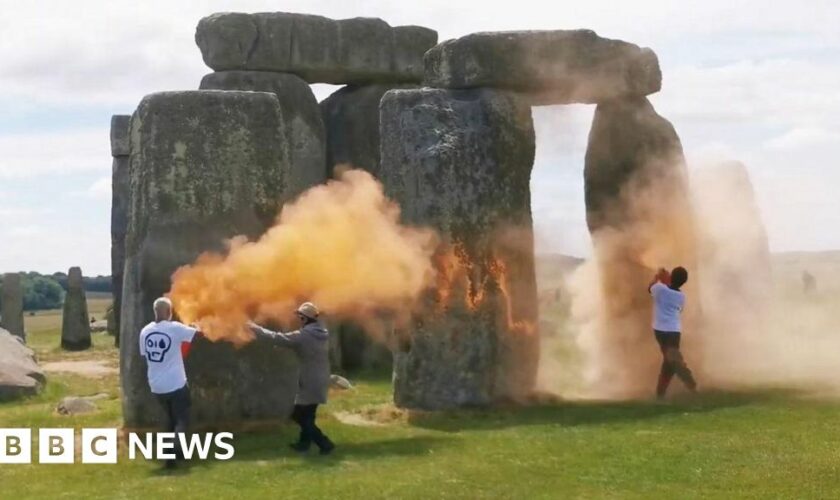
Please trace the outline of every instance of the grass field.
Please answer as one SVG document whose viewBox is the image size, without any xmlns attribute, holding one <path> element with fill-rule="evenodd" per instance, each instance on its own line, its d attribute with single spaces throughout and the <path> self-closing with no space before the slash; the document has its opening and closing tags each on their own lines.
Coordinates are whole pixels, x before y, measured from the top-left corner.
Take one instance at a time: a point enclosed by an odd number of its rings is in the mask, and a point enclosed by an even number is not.
<svg viewBox="0 0 840 500">
<path fill-rule="evenodd" d="M 340 446 L 332 457 L 298 456 L 286 448 L 296 432 L 291 425 L 269 431 L 235 434 L 236 457 L 230 461 L 204 461 L 174 472 L 164 472 L 156 461 L 128 460 L 123 447 L 119 465 L 0 465 L 0 497 L 5 498 L 418 498 L 828 498 L 840 496 L 840 427 L 840 401 L 818 399 L 789 391 L 767 389 L 748 392 L 716 392 L 684 397 L 667 402 L 555 402 L 525 407 L 500 407 L 495 409 L 407 415 L 390 407 L 391 388 L 387 375 L 354 375 L 355 391 L 335 392 L 319 418 L 324 429 Z M 121 424 L 118 379 L 115 374 L 95 379 L 69 374 L 51 374 L 45 392 L 22 402 L 0 404 L 0 427 L 117 427 Z M 83 353 L 63 354 L 59 348 L 58 316 L 45 313 L 29 319 L 30 339 L 41 360 L 98 359 L 116 365 L 117 352 L 107 334 L 94 335 L 94 349 Z M 98 412 L 82 416 L 60 416 L 53 409 L 65 395 L 85 395 L 107 392 Z"/>
<path fill-rule="evenodd" d="M 92 335 L 94 342 L 94 349 L 78 353 L 70 353 L 63 351 L 60 347 L 60 331 L 63 312 L 59 309 L 27 313 L 24 318 L 24 322 L 27 335 L 27 344 L 38 352 L 38 361 L 43 362 L 64 359 L 103 359 L 103 357 L 110 359 L 116 364 L 118 357 L 118 351 L 113 348 L 113 338 L 103 333 L 96 333 Z M 104 319 L 106 310 L 112 301 L 110 294 L 88 293 L 87 298 L 89 315 L 99 320 Z"/>
</svg>

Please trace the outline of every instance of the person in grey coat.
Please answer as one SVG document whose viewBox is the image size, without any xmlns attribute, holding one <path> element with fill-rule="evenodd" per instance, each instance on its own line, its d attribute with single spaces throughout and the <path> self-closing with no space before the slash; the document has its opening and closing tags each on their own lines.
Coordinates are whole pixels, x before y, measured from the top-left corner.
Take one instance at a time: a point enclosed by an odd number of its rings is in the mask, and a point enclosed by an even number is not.
<svg viewBox="0 0 840 500">
<path fill-rule="evenodd" d="M 319 312 L 314 304 L 306 302 L 296 310 L 302 326 L 299 330 L 289 333 L 275 332 L 253 323 L 249 323 L 250 328 L 257 336 L 269 339 L 272 343 L 294 349 L 300 358 L 299 389 L 296 397 L 292 418 L 301 428 L 298 442 L 289 445 L 298 452 L 307 452 L 313 442 L 317 445 L 322 455 L 329 454 L 336 447 L 315 423 L 318 404 L 326 404 L 330 378 L 329 349 L 329 332 L 318 320 Z"/>
</svg>

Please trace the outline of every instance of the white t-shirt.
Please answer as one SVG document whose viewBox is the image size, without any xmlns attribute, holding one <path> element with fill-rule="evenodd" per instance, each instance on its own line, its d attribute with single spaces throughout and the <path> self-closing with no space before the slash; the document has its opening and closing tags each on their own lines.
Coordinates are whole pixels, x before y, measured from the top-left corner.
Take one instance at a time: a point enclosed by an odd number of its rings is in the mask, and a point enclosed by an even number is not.
<svg viewBox="0 0 840 500">
<path fill-rule="evenodd" d="M 163 394 L 175 391 L 185 386 L 187 381 L 180 347 L 182 342 L 191 342 L 197 330 L 178 322 L 170 321 L 150 322 L 141 330 L 139 338 L 140 355 L 145 357 L 147 361 L 147 376 L 151 391 L 156 394 Z"/>
<path fill-rule="evenodd" d="M 664 332 L 681 332 L 681 326 L 680 315 L 685 302 L 685 296 L 681 291 L 673 290 L 661 282 L 657 282 L 650 288 L 650 292 L 654 300 L 654 310 L 653 329 Z"/>
</svg>

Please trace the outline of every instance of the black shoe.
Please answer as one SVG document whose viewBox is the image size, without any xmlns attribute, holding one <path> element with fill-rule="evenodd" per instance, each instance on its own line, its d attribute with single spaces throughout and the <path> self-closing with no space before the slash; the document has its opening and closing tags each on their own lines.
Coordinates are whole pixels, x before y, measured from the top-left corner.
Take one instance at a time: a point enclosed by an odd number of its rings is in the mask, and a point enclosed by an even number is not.
<svg viewBox="0 0 840 500">
<path fill-rule="evenodd" d="M 331 454 L 331 452 L 335 449 L 335 445 L 331 442 L 327 442 L 324 446 L 320 448 L 319 454 L 325 456 Z"/>
<path fill-rule="evenodd" d="M 301 443 L 297 442 L 299 443 L 293 443 L 289 445 L 290 448 L 295 451 L 299 453 L 304 453 L 308 452 L 310 448 L 310 444 Z"/>
</svg>

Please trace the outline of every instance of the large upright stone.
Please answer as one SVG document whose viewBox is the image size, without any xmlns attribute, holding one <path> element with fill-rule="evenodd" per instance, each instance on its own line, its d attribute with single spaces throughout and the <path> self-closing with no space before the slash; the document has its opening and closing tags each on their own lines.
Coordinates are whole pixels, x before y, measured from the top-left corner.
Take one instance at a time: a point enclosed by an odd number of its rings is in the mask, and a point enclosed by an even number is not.
<svg viewBox="0 0 840 500">
<path fill-rule="evenodd" d="M 317 101 L 309 85 L 297 76 L 283 73 L 248 71 L 225 71 L 204 75 L 200 85 L 202 89 L 262 91 L 274 93 L 278 98 L 284 119 L 284 128 L 283 139 L 290 147 L 290 160 L 293 167 L 287 180 L 287 188 L 290 195 L 296 195 L 312 186 L 325 182 L 328 177 L 325 156 L 325 131 Z"/>
<path fill-rule="evenodd" d="M 2 288 L 2 310 L 0 310 L 0 326 L 20 338 L 25 340 L 25 334 L 23 316 L 23 294 L 21 282 L 21 275 L 18 273 L 6 273 L 3 275 Z"/>
<path fill-rule="evenodd" d="M 397 82 L 421 82 L 423 75 L 423 54 L 437 43 L 437 32 L 417 26 L 392 27 L 382 20 L 374 18 L 360 18 L 334 20 L 319 16 L 277 12 L 252 14 L 234 13 L 217 13 L 201 19 L 197 27 L 195 38 L 206 64 L 216 71 L 235 70 L 273 71 L 296 74 L 311 83 L 355 84 Z"/>
<path fill-rule="evenodd" d="M 320 103 L 323 121 L 327 129 L 327 161 L 328 171 L 332 174 L 336 166 L 343 165 L 363 169 L 378 177 L 380 164 L 380 131 L 379 122 L 380 118 L 379 107 L 382 97 L 388 90 L 412 87 L 380 84 L 381 85 L 348 86 L 341 88 Z"/>
<path fill-rule="evenodd" d="M 736 382 L 767 360 L 767 356 L 757 355 L 747 363 L 743 353 L 759 353 L 767 345 L 768 321 L 773 291 L 772 266 L 768 238 L 747 168 L 743 163 L 732 161 L 691 169 L 691 188 L 699 235 L 698 260 L 703 272 L 700 278 L 700 292 L 703 308 L 705 329 L 710 332 L 727 331 L 726 338 L 716 335 L 705 342 L 706 364 L 711 365 L 707 371 L 717 379 L 726 382 Z"/>
<path fill-rule="evenodd" d="M 646 287 L 659 267 L 671 268 L 681 264 L 689 270 L 689 283 L 683 288 L 688 300 L 682 326 L 688 331 L 684 338 L 690 363 L 696 362 L 699 351 L 691 346 L 698 341 L 697 322 L 698 308 L 696 254 L 697 244 L 681 142 L 672 125 L 656 113 L 645 97 L 605 101 L 596 108 L 586 154 L 584 174 L 587 222 L 592 238 L 600 285 L 588 287 L 584 303 L 598 302 L 596 322 L 583 330 L 588 339 L 583 339 L 596 368 L 592 382 L 603 396 L 642 396 L 650 394 L 661 360 L 651 334 L 651 300 Z"/>
<path fill-rule="evenodd" d="M 37 394 L 46 382 L 46 378 L 43 372 L 36 362 L 34 352 L 24 345 L 20 337 L 10 334 L 7 330 L 0 328 L 0 402 L 14 399 L 25 396 Z"/>
<path fill-rule="evenodd" d="M 129 159 L 129 141 L 130 115 L 113 115 L 111 121 L 111 130 L 110 135 L 112 157 L 112 196 L 111 219 L 111 268 L 113 301 L 112 312 L 112 319 L 109 323 L 109 331 L 115 338 L 115 345 L 119 347 L 119 322 L 121 309 L 123 276 L 125 255 L 125 238 L 127 227 L 127 218 L 129 190 L 129 177 L 128 173 Z"/>
<path fill-rule="evenodd" d="M 389 196 L 400 204 L 404 223 L 428 225 L 438 230 L 444 240 L 436 258 L 438 277 L 437 290 L 410 330 L 402 333 L 402 342 L 394 356 L 394 399 L 398 406 L 431 409 L 489 403 L 493 400 L 523 396 L 533 388 L 538 360 L 539 341 L 536 329 L 537 309 L 529 183 L 535 148 L 535 139 L 529 104 L 508 93 L 485 89 L 463 91 L 423 89 L 390 91 L 381 99 L 381 179 Z"/>
<path fill-rule="evenodd" d="M 426 52 L 424 84 L 434 87 L 449 88 L 495 87 L 527 93 L 535 104 L 595 103 L 619 97 L 647 95 L 658 91 L 661 86 L 661 74 L 657 57 L 653 51 L 626 42 L 603 38 L 589 30 L 482 32 L 443 42 Z"/>
<path fill-rule="evenodd" d="M 68 273 L 68 289 L 64 298 L 62 322 L 61 347 L 66 350 L 77 351 L 91 348 L 91 332 L 87 304 L 83 284 L 82 273 L 80 267 L 71 267 Z"/>
<path fill-rule="evenodd" d="M 130 152 L 130 140 L 129 133 L 131 115 L 112 115 L 110 127 L 110 141 L 112 157 L 120 157 L 129 156 Z"/>
<path fill-rule="evenodd" d="M 127 427 L 154 425 L 162 418 L 158 403 L 151 397 L 146 378 L 146 362 L 139 354 L 138 337 L 140 329 L 153 319 L 152 302 L 170 289 L 172 272 L 207 250 L 224 251 L 225 240 L 235 235 L 258 236 L 271 224 L 285 197 L 290 162 L 289 145 L 283 140 L 284 116 L 276 96 L 272 93 L 227 91 L 162 92 L 144 97 L 131 121 L 131 189 L 123 297 L 120 354 L 124 420 Z M 229 343 L 198 340 L 186 362 L 193 398 L 192 418 L 199 427 L 249 419 L 288 417 L 297 387 L 297 364 L 291 352 L 256 341 L 236 350 Z"/>
</svg>

